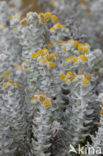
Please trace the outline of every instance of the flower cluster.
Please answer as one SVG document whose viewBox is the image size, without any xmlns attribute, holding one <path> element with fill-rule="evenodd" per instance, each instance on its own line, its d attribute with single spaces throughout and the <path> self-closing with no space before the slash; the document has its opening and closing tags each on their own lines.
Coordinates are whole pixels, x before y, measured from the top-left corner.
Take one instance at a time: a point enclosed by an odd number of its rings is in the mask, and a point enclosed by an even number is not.
<svg viewBox="0 0 103 156">
<path fill-rule="evenodd" d="M 35 59 L 36 57 L 38 62 L 39 60 L 39 64 L 40 63 L 48 66 L 48 68 L 52 68 L 51 69 L 55 67 L 55 64 L 56 63 L 52 62 L 58 58 L 58 54 L 56 53 L 49 53 L 49 50 L 45 48 L 46 49 L 42 49 L 37 52 L 35 52 L 32 54 L 32 58 L 34 58 Z M 49 43 L 49 45 L 50 45 L 50 44 Z"/>
<path fill-rule="evenodd" d="M 56 29 L 66 29 L 66 26 L 61 24 L 62 23 L 58 23 L 56 24 L 52 27 L 49 29 L 52 31 Z"/>
<path fill-rule="evenodd" d="M 47 109 L 47 107 L 51 107 L 52 103 L 51 105 L 51 99 L 48 95 L 47 97 L 45 93 L 39 93 L 39 95 L 36 95 L 32 97 L 31 102 L 34 102 L 32 103 L 39 101 L 37 102 L 41 102 Z"/>
<path fill-rule="evenodd" d="M 85 55 L 81 55 L 77 57 L 71 56 L 65 59 L 65 61 L 69 62 L 72 61 L 74 63 L 79 62 L 77 61 L 81 62 L 79 61 L 83 62 L 89 61 L 88 60 L 88 59 Z"/>
<path fill-rule="evenodd" d="M 45 13 L 41 13 L 39 14 L 42 22 L 45 23 L 47 21 L 52 21 L 54 23 L 58 21 L 58 17 L 56 15 L 52 15 L 51 12 L 47 12 Z"/>
<path fill-rule="evenodd" d="M 86 73 L 78 73 L 77 75 L 72 72 L 73 71 L 68 71 L 66 75 L 65 74 L 61 74 L 59 77 L 60 79 L 65 81 L 68 85 L 74 81 L 76 81 L 80 79 L 82 80 L 81 83 L 81 84 L 85 86 L 90 84 L 91 76 L 90 74 Z"/>
<path fill-rule="evenodd" d="M 17 83 L 14 83 L 13 80 L 9 80 L 8 82 L 4 82 L 3 85 L 4 88 L 9 87 L 7 86 L 14 85 L 16 87 L 17 87 L 21 86 Z"/>
</svg>

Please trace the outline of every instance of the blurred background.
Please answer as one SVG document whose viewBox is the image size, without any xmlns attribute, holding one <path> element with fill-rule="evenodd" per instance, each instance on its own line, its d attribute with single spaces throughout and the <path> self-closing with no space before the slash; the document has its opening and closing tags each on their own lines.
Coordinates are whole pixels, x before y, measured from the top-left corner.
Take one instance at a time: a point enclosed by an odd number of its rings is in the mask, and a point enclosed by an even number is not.
<svg viewBox="0 0 103 156">
<path fill-rule="evenodd" d="M 42 7 L 42 11 L 44 6 L 45 8 L 47 6 L 48 8 L 49 3 L 47 3 L 51 1 L 49 0 L 6 0 L 4 1 L 8 2 L 8 4 L 12 7 L 14 7 L 23 12 L 21 13 L 24 14 L 25 14 L 29 11 L 33 11 L 40 12 Z M 1 1 L 3 0 L 0 0 Z"/>
<path fill-rule="evenodd" d="M 35 11 L 39 12 L 40 10 L 40 6 L 37 4 L 39 3 L 38 0 L 4 0 L 8 2 L 11 7 L 15 7 L 19 10 L 23 10 L 23 12 L 24 14 L 29 11 Z M 3 0 L 0 0 L 1 1 Z"/>
<path fill-rule="evenodd" d="M 50 8 L 50 10 L 54 9 L 54 6 L 55 0 L 0 0 L 0 1 L 4 1 L 8 2 L 8 4 L 12 7 L 14 7 L 21 11 L 22 11 L 23 14 L 25 14 L 30 11 L 34 11 L 39 12 L 43 11 L 44 7 L 46 9 L 44 10 L 49 10 Z M 89 13 L 90 9 L 87 2 L 85 1 L 87 0 L 77 0 L 78 4 L 79 6 L 79 4 L 83 4 L 86 8 L 86 13 Z M 76 0 L 72 0 L 74 1 Z"/>
</svg>

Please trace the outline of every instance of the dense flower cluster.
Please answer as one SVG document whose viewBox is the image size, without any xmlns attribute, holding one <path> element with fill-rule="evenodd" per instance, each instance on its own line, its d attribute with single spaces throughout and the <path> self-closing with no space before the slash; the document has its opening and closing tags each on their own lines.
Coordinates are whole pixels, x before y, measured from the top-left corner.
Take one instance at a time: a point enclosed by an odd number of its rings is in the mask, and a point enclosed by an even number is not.
<svg viewBox="0 0 103 156">
<path fill-rule="evenodd" d="M 0 156 L 15 156 L 16 154 L 22 156 L 48 156 L 53 155 L 58 156 L 58 155 L 62 156 L 73 155 L 68 151 L 71 143 L 75 148 L 79 144 L 84 145 L 88 142 L 92 143 L 95 148 L 100 143 L 103 147 L 103 136 L 101 132 L 103 124 L 103 106 L 99 103 L 103 101 L 103 94 L 102 96 L 103 88 L 102 81 L 97 74 L 102 73 L 103 61 L 103 52 L 99 49 L 92 50 L 89 44 L 75 39 L 71 38 L 71 30 L 65 25 L 59 22 L 59 20 L 57 16 L 49 12 L 43 13 L 29 12 L 23 19 L 19 13 L 9 17 L 10 26 L 4 24 L 1 18 L 0 21 L 0 37 L 1 41 L 0 48 L 0 90 L 0 122 L 1 120 L 0 129 Z M 96 129 L 99 119 L 102 126 Z M 97 82 L 98 78 L 100 80 L 99 85 Z M 0 3 L 0 7 L 2 7 L 2 3 Z M 96 132 L 96 136 L 94 137 L 95 132 Z"/>
</svg>

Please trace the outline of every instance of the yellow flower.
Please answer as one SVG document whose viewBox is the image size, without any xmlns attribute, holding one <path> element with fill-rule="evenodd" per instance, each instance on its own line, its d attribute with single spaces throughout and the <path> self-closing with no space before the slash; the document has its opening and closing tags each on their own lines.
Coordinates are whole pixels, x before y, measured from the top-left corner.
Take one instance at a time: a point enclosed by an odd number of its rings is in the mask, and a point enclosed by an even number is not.
<svg viewBox="0 0 103 156">
<path fill-rule="evenodd" d="M 85 47 L 86 46 L 90 45 L 88 43 L 84 43 Z"/>
<path fill-rule="evenodd" d="M 47 22 L 45 21 L 45 17 L 44 13 L 40 13 L 39 15 L 42 23 L 43 23 Z"/>
<path fill-rule="evenodd" d="M 54 44 L 54 41 L 52 41 L 48 44 L 51 46 L 55 45 Z"/>
<path fill-rule="evenodd" d="M 55 30 L 55 27 L 51 27 L 50 30 Z"/>
<path fill-rule="evenodd" d="M 69 82 L 71 80 L 69 78 L 65 78 L 65 82 Z"/>
<path fill-rule="evenodd" d="M 47 59 L 48 61 L 52 61 L 53 60 L 53 56 L 51 55 L 47 55 Z"/>
<path fill-rule="evenodd" d="M 9 75 L 7 75 L 4 77 L 8 79 L 9 77 Z"/>
<path fill-rule="evenodd" d="M 53 22 L 57 22 L 58 21 L 58 17 L 56 15 L 52 15 L 52 20 Z"/>
<path fill-rule="evenodd" d="M 33 102 L 37 100 L 37 96 L 33 96 L 31 100 L 31 102 Z"/>
<path fill-rule="evenodd" d="M 73 75 L 73 73 L 74 72 L 71 71 L 67 72 L 67 75 Z"/>
<path fill-rule="evenodd" d="M 5 73 L 2 73 L 1 76 L 5 76 Z"/>
<path fill-rule="evenodd" d="M 5 78 L 9 78 L 10 74 L 10 72 L 5 72 L 7 73 L 2 73 L 1 76 L 5 76 Z"/>
<path fill-rule="evenodd" d="M 78 48 L 83 46 L 83 44 L 79 43 L 78 44 Z"/>
<path fill-rule="evenodd" d="M 54 41 L 50 41 L 52 42 L 49 42 L 48 46 L 53 46 L 54 45 Z"/>
<path fill-rule="evenodd" d="M 43 59 L 38 60 L 43 64 L 47 63 L 49 61 L 45 58 Z"/>
<path fill-rule="evenodd" d="M 43 57 L 47 55 L 48 55 L 49 51 L 46 47 L 45 49 L 41 49 L 38 53 L 39 54 Z"/>
<path fill-rule="evenodd" d="M 63 48 L 63 51 L 66 52 L 66 48 Z"/>
<path fill-rule="evenodd" d="M 10 19 L 13 19 L 14 17 L 15 16 L 10 16 Z"/>
<path fill-rule="evenodd" d="M 17 63 L 15 66 L 15 68 L 19 68 L 20 67 Z"/>
<path fill-rule="evenodd" d="M 76 57 L 73 58 L 73 63 L 76 63 L 78 60 L 78 58 Z"/>
<path fill-rule="evenodd" d="M 18 83 L 15 84 L 17 88 L 18 87 L 21 85 Z"/>
<path fill-rule="evenodd" d="M 15 68 L 23 68 L 23 66 L 21 65 L 17 65 L 16 63 Z"/>
<path fill-rule="evenodd" d="M 25 64 L 24 67 L 24 69 L 27 69 L 28 68 Z"/>
<path fill-rule="evenodd" d="M 45 53 L 46 52 L 49 52 L 47 48 L 44 48 Z"/>
<path fill-rule="evenodd" d="M 52 16 L 50 12 L 46 12 L 45 15 L 46 20 L 47 19 L 51 19 L 51 15 Z"/>
<path fill-rule="evenodd" d="M 40 102 L 44 102 L 45 100 L 45 96 L 40 96 L 39 99 Z"/>
<path fill-rule="evenodd" d="M 74 41 L 74 45 L 77 46 L 78 46 L 79 42 L 78 41 Z"/>
<path fill-rule="evenodd" d="M 75 75 L 71 75 L 70 78 L 71 81 L 75 80 Z"/>
<path fill-rule="evenodd" d="M 25 17 L 21 22 L 22 27 L 23 26 L 26 26 L 27 25 L 27 21 Z"/>
<path fill-rule="evenodd" d="M 5 72 L 7 73 L 5 74 L 10 76 L 10 72 Z"/>
<path fill-rule="evenodd" d="M 32 54 L 32 58 L 37 58 L 38 57 L 38 53 L 33 52 L 35 53 Z"/>
<path fill-rule="evenodd" d="M 81 46 L 79 47 L 78 48 L 79 51 L 83 51 L 85 49 Z"/>
<path fill-rule="evenodd" d="M 61 25 L 61 26 L 64 30 L 66 27 L 65 25 Z"/>
<path fill-rule="evenodd" d="M 55 26 L 58 28 L 61 28 L 61 24 L 59 23 L 58 22 Z"/>
<path fill-rule="evenodd" d="M 40 49 L 37 53 L 38 56 L 42 54 L 43 54 L 43 49 Z"/>
<path fill-rule="evenodd" d="M 3 84 L 4 89 L 5 88 L 7 87 L 7 83 L 5 81 Z"/>
<path fill-rule="evenodd" d="M 39 15 L 45 16 L 45 13 L 39 13 Z"/>
<path fill-rule="evenodd" d="M 87 48 L 86 47 L 83 51 L 85 52 L 83 53 L 88 53 L 89 49 Z"/>
<path fill-rule="evenodd" d="M 67 58 L 66 57 L 65 61 L 69 61 L 73 59 L 75 57 L 71 56 Z"/>
<path fill-rule="evenodd" d="M 59 40 L 57 43 L 61 44 L 65 42 L 63 40 Z"/>
<path fill-rule="evenodd" d="M 83 62 L 88 61 L 88 59 L 85 55 L 81 55 L 79 56 L 80 58 Z"/>
<path fill-rule="evenodd" d="M 102 115 L 103 117 L 103 109 L 100 111 L 100 115 Z"/>
<path fill-rule="evenodd" d="M 66 75 L 64 74 L 62 74 L 58 77 L 63 80 L 66 78 Z"/>
<path fill-rule="evenodd" d="M 87 73 L 84 74 L 84 75 L 87 80 L 91 80 L 91 75 Z"/>
<path fill-rule="evenodd" d="M 85 78 L 82 82 L 82 85 L 86 86 L 90 84 L 90 81 L 89 80 Z"/>
<path fill-rule="evenodd" d="M 49 62 L 49 68 L 53 69 L 55 67 L 55 63 L 53 62 Z"/>
<path fill-rule="evenodd" d="M 52 105 L 50 100 L 45 100 L 43 103 L 43 105 L 47 108 L 52 106 L 50 105 Z"/>
<path fill-rule="evenodd" d="M 54 58 L 58 58 L 58 54 L 57 53 L 53 53 L 49 55 Z"/>
<path fill-rule="evenodd" d="M 81 72 L 79 72 L 78 75 L 83 75 L 83 73 Z"/>
<path fill-rule="evenodd" d="M 10 74 L 10 72 L 6 72 L 5 74 L 5 78 L 9 78 Z"/>
<path fill-rule="evenodd" d="M 12 85 L 14 83 L 13 80 L 9 80 L 8 82 Z"/>
</svg>

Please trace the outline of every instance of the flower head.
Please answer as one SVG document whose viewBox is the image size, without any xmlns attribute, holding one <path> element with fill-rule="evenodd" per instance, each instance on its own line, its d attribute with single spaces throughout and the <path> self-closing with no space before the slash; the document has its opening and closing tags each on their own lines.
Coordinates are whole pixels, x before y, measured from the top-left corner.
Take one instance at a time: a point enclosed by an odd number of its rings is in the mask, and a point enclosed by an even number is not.
<svg viewBox="0 0 103 156">
<path fill-rule="evenodd" d="M 52 106 L 50 105 L 52 105 L 50 100 L 45 100 L 43 103 L 43 105 L 47 108 Z"/>
<path fill-rule="evenodd" d="M 38 53 L 33 52 L 35 53 L 32 54 L 32 58 L 37 58 L 38 57 Z"/>
<path fill-rule="evenodd" d="M 74 74 L 73 73 L 72 71 L 68 71 L 67 74 L 68 75 L 70 76 Z"/>
<path fill-rule="evenodd" d="M 40 13 L 39 15 L 42 23 L 45 23 L 46 22 L 45 18 L 45 14 L 44 13 Z"/>
<path fill-rule="evenodd" d="M 87 73 L 84 74 L 84 75 L 87 80 L 91 80 L 91 75 Z"/>
<path fill-rule="evenodd" d="M 73 63 L 76 63 L 78 60 L 78 58 L 76 57 L 73 58 Z"/>
<path fill-rule="evenodd" d="M 50 19 L 51 19 L 52 15 L 50 12 L 46 12 L 44 15 L 47 20 Z"/>
<path fill-rule="evenodd" d="M 86 47 L 83 51 L 84 53 L 88 53 L 89 49 L 87 48 Z"/>
<path fill-rule="evenodd" d="M 58 77 L 63 80 L 66 78 L 66 75 L 64 74 L 62 74 Z"/>
<path fill-rule="evenodd" d="M 27 21 L 25 17 L 23 20 L 22 18 L 21 24 L 22 26 L 26 26 L 27 25 Z"/>
<path fill-rule="evenodd" d="M 103 116 L 103 108 L 100 112 L 100 115 Z"/>
<path fill-rule="evenodd" d="M 13 80 L 9 80 L 8 83 L 11 85 L 14 83 Z"/>
<path fill-rule="evenodd" d="M 84 62 L 88 61 L 88 59 L 85 55 L 81 55 L 79 56 L 82 61 Z"/>
<path fill-rule="evenodd" d="M 41 95 L 40 94 L 39 99 L 40 102 L 44 102 L 46 98 L 45 96 Z"/>
<path fill-rule="evenodd" d="M 57 22 L 58 21 L 58 17 L 56 15 L 52 15 L 52 20 L 53 22 Z"/>
<path fill-rule="evenodd" d="M 55 63 L 53 62 L 49 62 L 48 65 L 50 69 L 56 68 L 55 67 Z"/>
<path fill-rule="evenodd" d="M 74 46 L 78 47 L 79 42 L 78 41 L 74 41 Z"/>
<path fill-rule="evenodd" d="M 17 88 L 21 85 L 19 83 L 15 83 L 15 85 Z"/>
<path fill-rule="evenodd" d="M 83 87 L 84 86 L 88 86 L 90 83 L 90 81 L 88 79 L 84 78 L 82 82 Z"/>
<path fill-rule="evenodd" d="M 7 86 L 7 82 L 4 82 L 3 85 L 4 88 L 8 87 Z"/>
<path fill-rule="evenodd" d="M 69 61 L 73 59 L 75 57 L 71 56 L 67 58 L 66 57 L 65 61 Z"/>
<path fill-rule="evenodd" d="M 83 51 L 85 49 L 81 46 L 79 47 L 78 48 L 79 51 Z"/>
</svg>

